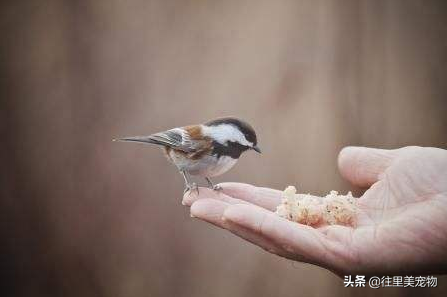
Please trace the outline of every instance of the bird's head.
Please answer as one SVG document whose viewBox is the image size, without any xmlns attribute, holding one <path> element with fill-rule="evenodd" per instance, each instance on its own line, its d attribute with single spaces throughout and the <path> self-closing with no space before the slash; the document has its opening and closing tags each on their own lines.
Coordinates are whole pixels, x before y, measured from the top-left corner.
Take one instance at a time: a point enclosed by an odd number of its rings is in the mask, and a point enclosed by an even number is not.
<svg viewBox="0 0 447 297">
<path fill-rule="evenodd" d="M 213 140 L 216 154 L 220 155 L 221 154 L 229 155 L 233 157 L 238 158 L 242 152 L 251 149 L 261 154 L 261 151 L 257 145 L 257 137 L 253 128 L 247 123 L 239 119 L 232 117 L 226 117 L 213 120 L 202 125 L 202 134 L 207 137 Z"/>
</svg>

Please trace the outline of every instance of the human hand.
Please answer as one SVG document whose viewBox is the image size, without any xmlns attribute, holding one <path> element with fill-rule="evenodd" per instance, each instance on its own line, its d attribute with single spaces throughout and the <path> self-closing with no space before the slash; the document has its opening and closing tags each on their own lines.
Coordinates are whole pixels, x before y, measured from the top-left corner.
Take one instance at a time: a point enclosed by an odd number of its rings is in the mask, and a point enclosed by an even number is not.
<svg viewBox="0 0 447 297">
<path fill-rule="evenodd" d="M 222 191 L 218 192 L 200 188 L 200 196 L 193 192 L 185 194 L 183 204 L 191 206 L 191 215 L 225 229 L 255 244 L 272 253 L 294 260 L 315 264 L 328 269 L 340 275 L 353 274 L 378 275 L 380 274 L 447 273 L 447 151 L 435 148 L 407 147 L 395 150 L 386 150 L 358 147 L 347 147 L 339 153 L 338 164 L 342 176 L 355 185 L 370 188 L 358 200 L 359 214 L 356 228 L 334 225 L 315 228 L 289 221 L 277 216 L 274 212 L 282 197 L 281 191 L 244 184 L 234 183 L 220 184 Z"/>
</svg>

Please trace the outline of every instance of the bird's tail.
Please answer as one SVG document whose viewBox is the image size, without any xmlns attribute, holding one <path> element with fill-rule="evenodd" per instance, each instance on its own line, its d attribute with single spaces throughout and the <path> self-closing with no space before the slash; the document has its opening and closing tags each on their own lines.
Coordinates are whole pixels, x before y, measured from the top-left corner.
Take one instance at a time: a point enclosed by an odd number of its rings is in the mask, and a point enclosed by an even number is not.
<svg viewBox="0 0 447 297">
<path fill-rule="evenodd" d="M 147 136 L 136 136 L 113 139 L 113 141 L 127 142 L 131 142 L 146 143 L 160 145 L 165 145 L 163 142 L 157 139 L 151 135 Z"/>
</svg>

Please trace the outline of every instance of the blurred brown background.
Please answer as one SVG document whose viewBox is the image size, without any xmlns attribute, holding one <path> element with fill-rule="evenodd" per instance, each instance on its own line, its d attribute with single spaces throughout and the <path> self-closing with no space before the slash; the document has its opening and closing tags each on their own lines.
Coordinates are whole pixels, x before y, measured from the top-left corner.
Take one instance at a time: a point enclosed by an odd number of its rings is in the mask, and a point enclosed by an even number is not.
<svg viewBox="0 0 447 297">
<path fill-rule="evenodd" d="M 230 234 L 189 217 L 189 210 L 181 205 L 183 179 L 156 148 L 110 142 L 116 136 L 147 134 L 180 125 L 198 123 L 218 116 L 235 115 L 247 120 L 257 129 L 263 155 L 246 153 L 234 169 L 216 180 L 245 182 L 282 189 L 293 183 L 302 191 L 323 194 L 332 189 L 346 191 L 351 188 L 338 174 L 335 161 L 339 150 L 345 145 L 361 145 L 393 148 L 408 145 L 447 147 L 447 6 L 445 1 L 152 1 L 7 1 L 1 3 L 1 133 L 1 244 L 2 296 L 338 296 L 407 295 L 446 296 L 447 278 L 440 278 L 438 288 L 413 291 L 409 289 L 345 289 L 341 280 L 323 269 L 282 259 L 267 253 Z"/>
</svg>

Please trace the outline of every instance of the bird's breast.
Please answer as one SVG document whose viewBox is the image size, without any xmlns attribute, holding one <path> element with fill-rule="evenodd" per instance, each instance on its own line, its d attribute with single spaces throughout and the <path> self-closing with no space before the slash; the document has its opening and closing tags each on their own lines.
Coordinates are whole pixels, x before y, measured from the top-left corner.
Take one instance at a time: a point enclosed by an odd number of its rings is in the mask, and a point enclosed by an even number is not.
<svg viewBox="0 0 447 297">
<path fill-rule="evenodd" d="M 211 165 L 206 176 L 209 177 L 217 176 L 222 174 L 228 171 L 229 170 L 236 164 L 237 160 L 229 156 L 222 156 L 218 158 L 214 157 L 212 157 L 216 160 L 214 165 Z"/>
<path fill-rule="evenodd" d="M 218 157 L 211 155 L 207 155 L 203 156 L 199 159 L 193 159 L 187 156 L 188 154 L 171 149 L 166 151 L 166 154 L 169 160 L 177 166 L 179 170 L 183 170 L 187 172 L 192 175 L 196 175 L 206 177 L 212 177 L 220 175 L 231 169 L 236 163 L 238 160 L 228 156 L 222 156 Z"/>
</svg>

